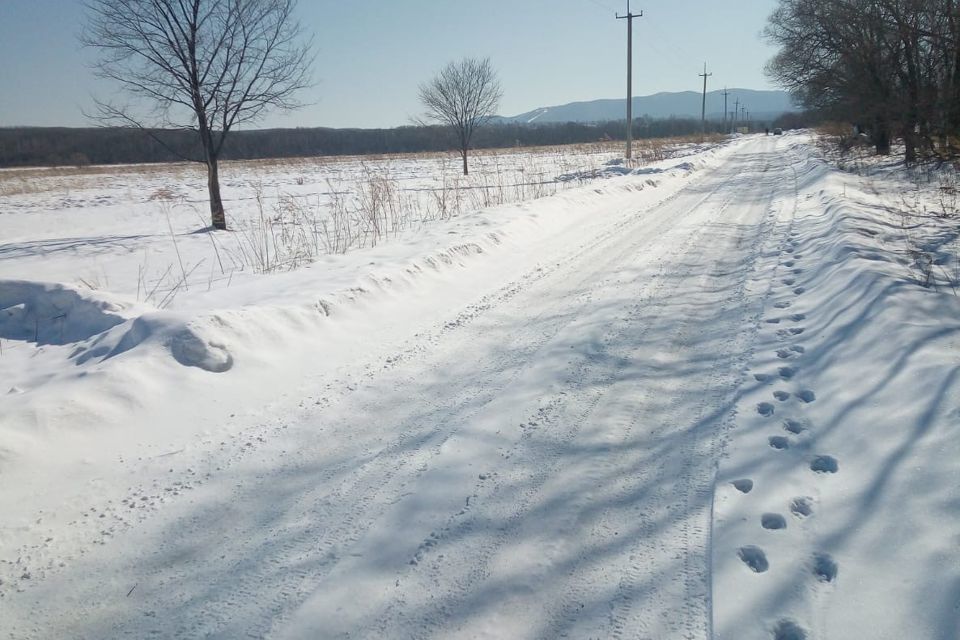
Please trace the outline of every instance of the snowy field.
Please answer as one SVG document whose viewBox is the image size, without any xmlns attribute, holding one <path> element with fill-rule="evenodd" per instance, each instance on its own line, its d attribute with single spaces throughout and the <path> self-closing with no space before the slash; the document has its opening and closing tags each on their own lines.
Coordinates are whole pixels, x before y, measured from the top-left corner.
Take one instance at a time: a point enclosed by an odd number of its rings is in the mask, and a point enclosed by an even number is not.
<svg viewBox="0 0 960 640">
<path fill-rule="evenodd" d="M 601 638 L 765 640 L 960 639 L 960 313 L 956 177 L 945 171 L 915 173 L 864 159 L 838 171 L 806 133 L 653 149 L 637 168 L 616 164 L 618 149 L 593 147 L 482 154 L 464 179 L 452 159 L 430 156 L 232 164 L 222 171 L 231 233 L 204 234 L 204 176 L 187 166 L 0 171 L 0 638 Z"/>
<path fill-rule="evenodd" d="M 199 233 L 210 223 L 205 168 L 194 163 L 66 168 L 0 170 L 0 195 L 4 214 L 0 278 L 70 283 L 88 289 L 111 291 L 161 308 L 175 307 L 178 298 L 226 287 L 255 275 L 295 269 L 321 257 L 379 245 L 437 222 L 498 205 L 537 199 L 581 184 L 593 177 L 623 174 L 621 145 L 602 143 L 521 151 L 497 150 L 476 152 L 471 158 L 471 174 L 463 177 L 459 156 L 431 154 L 227 162 L 221 167 L 221 186 L 232 234 Z M 693 143 L 657 140 L 636 143 L 640 163 L 685 156 L 703 147 Z"/>
</svg>

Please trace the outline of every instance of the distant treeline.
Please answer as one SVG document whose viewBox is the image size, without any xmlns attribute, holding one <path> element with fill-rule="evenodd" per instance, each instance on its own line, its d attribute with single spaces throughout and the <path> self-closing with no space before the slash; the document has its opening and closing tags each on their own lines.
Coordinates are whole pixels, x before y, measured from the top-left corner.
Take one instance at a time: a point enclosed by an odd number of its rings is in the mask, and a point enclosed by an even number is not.
<svg viewBox="0 0 960 640">
<path fill-rule="evenodd" d="M 202 155 L 196 133 L 184 130 L 159 130 L 148 133 L 135 129 L 113 128 L 24 128 L 0 128 L 0 167 L 144 163 L 200 159 Z M 227 140 L 222 159 L 252 159 L 402 153 L 450 150 L 454 143 L 447 130 L 440 127 L 405 126 L 391 129 L 349 129 L 313 128 L 234 131 Z M 474 148 L 497 148 L 570 144 L 624 139 L 624 123 L 615 121 L 602 123 L 524 124 L 500 124 L 487 126 L 476 133 Z M 639 118 L 634 121 L 634 137 L 638 139 L 689 135 L 700 132 L 699 119 L 679 118 L 659 119 Z M 710 132 L 720 131 L 722 123 L 712 122 L 707 124 Z"/>
<path fill-rule="evenodd" d="M 890 153 L 893 139 L 902 139 L 906 163 L 930 157 L 960 157 L 960 7 L 957 0 L 781 0 L 769 20 L 765 35 L 781 49 L 768 66 L 768 73 L 793 94 L 798 103 L 839 122 L 857 123 L 857 130 L 868 134 L 878 153 Z"/>
</svg>

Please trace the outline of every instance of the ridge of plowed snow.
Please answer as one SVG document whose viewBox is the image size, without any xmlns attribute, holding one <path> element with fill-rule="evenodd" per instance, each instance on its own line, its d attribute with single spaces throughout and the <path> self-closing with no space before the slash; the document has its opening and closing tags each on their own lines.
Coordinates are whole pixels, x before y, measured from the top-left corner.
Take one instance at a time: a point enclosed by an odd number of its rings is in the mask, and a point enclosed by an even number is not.
<svg viewBox="0 0 960 640">
<path fill-rule="evenodd" d="M 955 435 L 960 419 L 960 320 L 960 298 L 921 286 L 911 272 L 902 220 L 889 210 L 902 188 L 896 181 L 873 180 L 833 170 L 803 146 L 792 150 L 797 159 L 797 206 L 784 208 L 777 222 L 777 247 L 766 256 L 761 270 L 770 287 L 763 309 L 761 328 L 745 378 L 727 459 L 721 465 L 716 494 L 713 554 L 715 635 L 718 640 L 766 640 L 770 638 L 960 638 L 957 539 L 960 444 Z M 759 577 L 738 552 L 746 543 L 763 552 L 770 568 Z M 936 219 L 922 221 L 927 233 L 936 233 Z M 746 477 L 752 486 L 748 495 L 736 488 Z M 766 412 L 752 410 L 761 404 L 771 408 Z"/>
</svg>

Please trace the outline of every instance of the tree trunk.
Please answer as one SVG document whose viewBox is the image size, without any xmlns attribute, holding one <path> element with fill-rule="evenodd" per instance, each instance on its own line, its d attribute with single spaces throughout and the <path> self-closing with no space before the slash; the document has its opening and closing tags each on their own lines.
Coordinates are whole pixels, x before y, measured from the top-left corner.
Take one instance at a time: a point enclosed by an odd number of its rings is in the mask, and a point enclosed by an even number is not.
<svg viewBox="0 0 960 640">
<path fill-rule="evenodd" d="M 876 119 L 871 133 L 871 137 L 875 147 L 877 155 L 889 155 L 891 148 L 890 133 L 886 122 L 882 119 Z"/>
<path fill-rule="evenodd" d="M 208 183 L 209 203 L 210 207 L 212 228 L 219 230 L 226 230 L 227 226 L 225 216 L 220 190 L 218 171 L 218 161 L 216 157 L 209 157 L 207 161 Z"/>
<path fill-rule="evenodd" d="M 463 166 L 463 175 L 468 175 L 468 150 L 465 146 L 461 151 Z"/>
<path fill-rule="evenodd" d="M 917 159 L 917 153 L 916 136 L 912 128 L 908 128 L 904 133 L 905 152 L 904 159 L 906 165 L 911 165 L 915 163 Z"/>
</svg>

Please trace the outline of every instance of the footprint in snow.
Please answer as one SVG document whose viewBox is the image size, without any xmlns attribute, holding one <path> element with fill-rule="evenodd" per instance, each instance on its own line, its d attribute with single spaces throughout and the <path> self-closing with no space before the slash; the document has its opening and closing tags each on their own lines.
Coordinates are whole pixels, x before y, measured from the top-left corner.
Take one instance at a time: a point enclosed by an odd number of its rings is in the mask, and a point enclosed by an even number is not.
<svg viewBox="0 0 960 640">
<path fill-rule="evenodd" d="M 817 473 L 838 473 L 838 463 L 836 459 L 828 455 L 819 455 L 814 457 L 810 464 L 810 469 Z"/>
<path fill-rule="evenodd" d="M 778 302 L 773 305 L 774 307 L 779 309 L 783 309 L 787 308 L 791 306 L 791 303 L 788 301 L 780 301 L 782 302 Z"/>
<path fill-rule="evenodd" d="M 796 263 L 792 260 L 791 260 L 784 262 L 784 266 L 788 268 L 792 268 L 795 264 Z"/>
<path fill-rule="evenodd" d="M 784 285 L 788 286 L 792 286 L 795 282 L 795 278 L 787 278 L 782 281 Z"/>
<path fill-rule="evenodd" d="M 789 333 L 794 336 L 802 334 L 805 330 L 805 328 L 801 327 L 792 327 L 788 329 Z"/>
<path fill-rule="evenodd" d="M 769 374 L 759 373 L 754 375 L 754 379 L 758 382 L 765 384 L 771 382 L 774 377 Z"/>
<path fill-rule="evenodd" d="M 812 503 L 812 499 L 808 497 L 795 497 L 790 504 L 790 510 L 792 514 L 800 518 L 805 518 L 813 514 Z"/>
<path fill-rule="evenodd" d="M 795 275 L 799 275 L 803 273 L 805 271 L 801 268 L 793 268 L 791 272 Z"/>
<path fill-rule="evenodd" d="M 746 494 L 750 492 L 753 488 L 754 484 L 751 479 L 739 479 L 733 481 L 731 483 L 736 489 L 742 493 Z"/>
<path fill-rule="evenodd" d="M 750 545 L 739 548 L 738 555 L 743 562 L 755 573 L 762 573 L 768 570 L 769 566 L 766 556 L 763 550 L 756 546 Z"/>
<path fill-rule="evenodd" d="M 768 417 L 774 415 L 774 405 L 768 402 L 762 402 L 757 404 L 757 411 L 761 416 Z"/>
<path fill-rule="evenodd" d="M 796 435 L 801 433 L 807 429 L 800 421 L 792 419 L 785 419 L 783 425 L 784 429 L 789 432 Z"/>
<path fill-rule="evenodd" d="M 806 290 L 804 287 L 798 287 L 793 290 L 793 294 L 799 295 L 803 294 Z"/>
<path fill-rule="evenodd" d="M 779 621 L 773 630 L 773 640 L 807 640 L 807 634 L 805 630 L 792 620 L 785 619 Z"/>
<path fill-rule="evenodd" d="M 764 513 L 761 517 L 761 524 L 764 529 L 771 530 L 778 530 L 785 529 L 787 526 L 786 520 L 782 515 L 774 513 Z"/>
<path fill-rule="evenodd" d="M 778 374 L 782 379 L 787 380 L 793 378 L 796 373 L 796 369 L 792 367 L 780 367 L 778 370 Z"/>
<path fill-rule="evenodd" d="M 781 390 L 773 391 L 773 395 L 778 401 L 783 402 L 789 399 L 791 394 L 788 392 Z"/>
<path fill-rule="evenodd" d="M 816 397 L 815 393 L 811 390 L 801 390 L 795 394 L 802 402 L 807 403 L 811 403 L 815 401 Z"/>
<path fill-rule="evenodd" d="M 806 319 L 806 315 L 801 313 L 797 313 L 790 316 L 790 320 L 795 322 L 799 322 L 804 320 Z"/>
<path fill-rule="evenodd" d="M 789 439 L 784 436 L 772 436 L 768 438 L 769 446 L 774 449 L 779 450 L 785 450 L 789 448 Z"/>
<path fill-rule="evenodd" d="M 786 348 L 779 349 L 776 353 L 778 358 L 783 359 L 788 359 L 797 355 L 805 352 L 805 349 L 801 346 L 796 345 Z"/>
<path fill-rule="evenodd" d="M 820 582 L 832 582 L 836 577 L 838 572 L 838 568 L 836 563 L 829 554 L 823 553 L 815 553 L 813 559 L 813 564 L 812 569 L 814 574 Z"/>
</svg>

